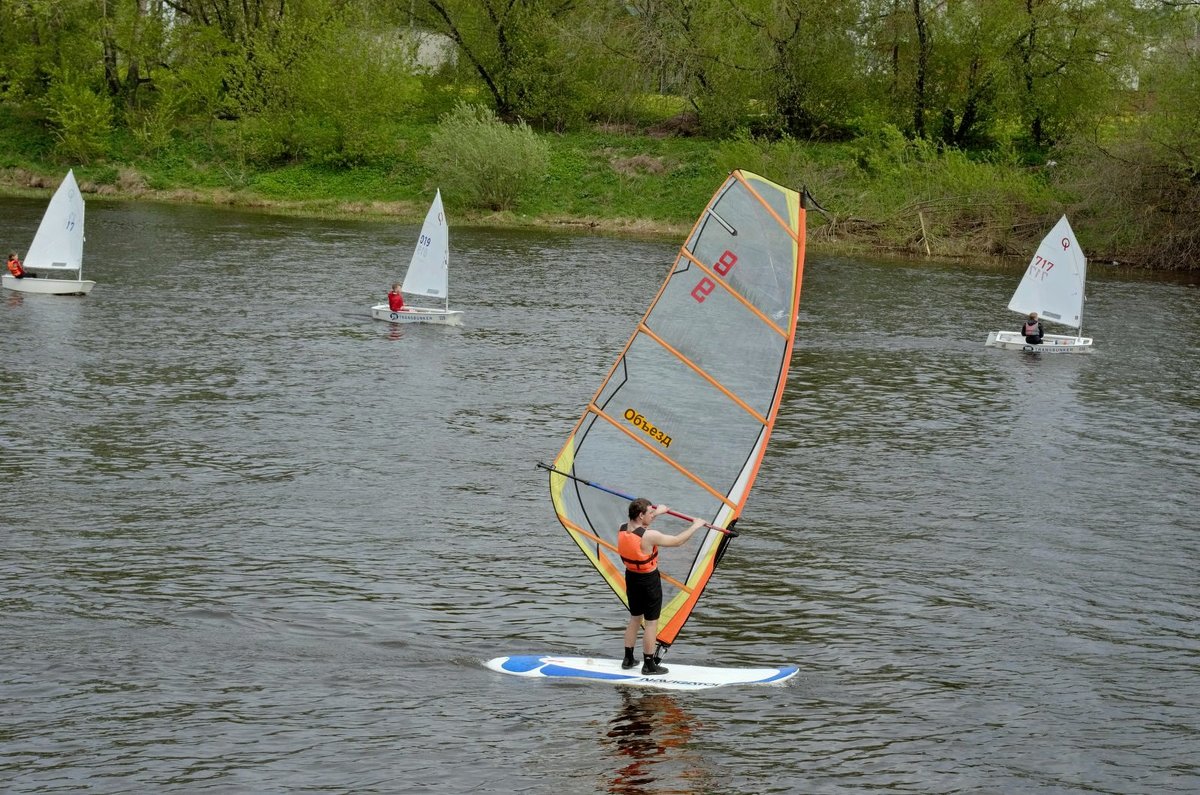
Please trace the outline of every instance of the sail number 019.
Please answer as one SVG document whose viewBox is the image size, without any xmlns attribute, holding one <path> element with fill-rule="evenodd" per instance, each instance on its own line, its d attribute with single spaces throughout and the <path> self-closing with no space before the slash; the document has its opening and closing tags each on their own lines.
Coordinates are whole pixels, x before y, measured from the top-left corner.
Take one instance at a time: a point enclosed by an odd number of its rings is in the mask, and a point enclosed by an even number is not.
<svg viewBox="0 0 1200 795">
<path fill-rule="evenodd" d="M 649 422 L 639 413 L 630 408 L 625 411 L 623 417 L 633 425 L 647 433 L 650 437 L 661 443 L 665 447 L 669 447 L 671 443 L 672 439 L 659 429 Z"/>
<path fill-rule="evenodd" d="M 728 275 L 738 261 L 738 257 L 729 250 L 725 250 L 713 265 L 713 271 L 722 276 Z M 691 292 L 691 296 L 699 303 L 703 303 L 716 287 L 716 283 L 705 275 Z"/>
</svg>

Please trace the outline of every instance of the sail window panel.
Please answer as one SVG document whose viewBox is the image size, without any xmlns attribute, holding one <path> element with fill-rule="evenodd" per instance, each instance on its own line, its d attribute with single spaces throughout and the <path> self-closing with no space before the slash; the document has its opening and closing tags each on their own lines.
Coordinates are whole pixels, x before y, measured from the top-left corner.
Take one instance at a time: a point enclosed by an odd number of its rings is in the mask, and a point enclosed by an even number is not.
<svg viewBox="0 0 1200 795">
<path fill-rule="evenodd" d="M 666 503 L 674 509 L 711 521 L 723 503 L 703 487 L 608 423 L 598 421 L 579 445 L 575 462 L 576 471 L 587 473 L 587 477 L 657 503 Z M 579 505 L 593 528 L 605 531 L 597 535 L 615 541 L 616 526 L 626 521 L 628 501 L 597 489 L 581 487 Z"/>
<path fill-rule="evenodd" d="M 609 417 L 649 448 L 668 457 L 697 478 L 723 494 L 730 489 L 742 465 L 743 456 L 755 443 L 763 426 L 757 419 L 648 335 L 638 335 L 629 346 L 621 368 L 626 376 L 621 385 L 601 407 Z M 713 455 L 714 449 L 723 451 L 723 455 Z"/>
<path fill-rule="evenodd" d="M 618 361 L 610 377 L 602 386 L 595 399 L 595 404 L 602 407 L 608 405 L 611 401 L 613 395 L 627 380 L 627 370 L 625 366 L 625 359 L 623 355 Z"/>
<path fill-rule="evenodd" d="M 718 287 L 700 303 L 691 294 L 696 280 L 678 273 L 667 286 L 645 324 L 648 328 L 763 417 L 769 415 L 778 384 L 779 374 L 787 348 L 787 339 L 728 292 Z M 694 266 L 688 273 L 700 272 Z"/>
<path fill-rule="evenodd" d="M 793 223 L 793 217 L 799 205 L 797 193 L 783 188 L 759 176 L 744 172 L 742 172 L 750 189 L 757 193 L 770 209 L 781 219 L 789 223 Z"/>
<path fill-rule="evenodd" d="M 576 470 L 588 473 L 589 479 L 619 487 L 623 485 L 636 495 L 670 507 L 674 510 L 712 522 L 724 504 L 699 485 L 607 423 L 600 421 L 591 426 L 585 438 L 579 442 L 575 460 Z M 598 489 L 580 488 L 580 505 L 598 536 L 616 545 L 618 527 L 628 521 L 628 502 Z M 698 539 L 681 547 L 660 549 L 660 566 L 664 573 L 682 582 L 691 578 L 699 551 L 704 548 Z M 669 534 L 677 533 L 687 526 L 677 517 L 661 516 L 654 521 L 653 528 Z M 671 600 L 664 582 L 664 604 Z M 622 567 L 617 556 L 607 553 Z"/>
<path fill-rule="evenodd" d="M 721 221 L 708 214 L 688 248 L 695 258 L 717 272 L 730 286 L 753 304 L 764 314 L 786 328 L 788 324 L 787 315 L 793 305 L 797 250 L 796 244 L 789 232 L 771 215 L 764 213 L 762 204 L 739 183 L 727 190 L 711 208 Z M 779 217 L 788 221 L 790 217 L 785 211 Z"/>
</svg>

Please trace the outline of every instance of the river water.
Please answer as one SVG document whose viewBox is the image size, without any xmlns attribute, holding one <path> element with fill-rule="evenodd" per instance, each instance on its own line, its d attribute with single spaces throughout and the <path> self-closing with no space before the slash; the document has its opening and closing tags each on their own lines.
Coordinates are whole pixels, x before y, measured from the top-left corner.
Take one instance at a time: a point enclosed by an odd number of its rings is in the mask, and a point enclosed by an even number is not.
<svg viewBox="0 0 1200 795">
<path fill-rule="evenodd" d="M 533 652 L 619 656 L 623 610 L 556 522 L 537 462 L 552 459 L 665 275 L 676 245 L 546 233 L 452 230 L 451 305 L 467 312 L 463 328 L 390 327 L 367 312 L 401 274 L 418 231 L 408 224 L 298 220 L 202 208 L 89 201 L 85 275 L 99 283 L 88 298 L 0 295 L 0 789 L 6 792 L 687 793 L 1196 793 L 1200 787 L 1200 526 L 1197 519 L 1200 343 L 1198 292 L 1184 283 L 1093 269 L 1084 329 L 1098 340 L 1092 356 L 1038 357 L 983 348 L 988 329 L 1016 327 L 1005 306 L 1024 264 L 989 269 L 809 256 L 797 344 L 780 421 L 731 549 L 666 664 L 799 665 L 801 674 L 783 686 L 668 693 L 518 679 L 484 669 L 489 657 Z M 45 204 L 0 200 L 0 246 L 26 248 Z"/>
</svg>

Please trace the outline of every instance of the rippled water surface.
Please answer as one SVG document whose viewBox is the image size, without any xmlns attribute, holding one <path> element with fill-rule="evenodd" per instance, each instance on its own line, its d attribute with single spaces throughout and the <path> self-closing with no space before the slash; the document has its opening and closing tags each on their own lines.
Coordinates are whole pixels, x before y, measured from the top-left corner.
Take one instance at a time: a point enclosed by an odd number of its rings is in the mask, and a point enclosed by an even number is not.
<svg viewBox="0 0 1200 795">
<path fill-rule="evenodd" d="M 534 682 L 486 671 L 483 659 L 516 652 L 619 656 L 623 609 L 556 523 L 536 461 L 553 458 L 663 278 L 675 246 L 541 233 L 452 230 L 452 305 L 467 311 L 464 328 L 389 327 L 367 312 L 401 273 L 418 231 L 407 224 L 300 221 L 198 208 L 89 202 L 86 275 L 99 283 L 86 299 L 0 294 L 0 791 L 31 792 L 1008 793 L 1197 793 L 1200 783 L 1200 524 L 1198 291 L 1183 284 L 1093 270 L 1084 330 L 1098 340 L 1093 356 L 1040 358 L 983 348 L 986 331 L 1018 322 L 1004 307 L 1021 271 L 809 257 L 795 357 L 780 421 L 733 546 L 667 662 L 737 665 L 798 663 L 802 673 L 784 686 L 664 694 L 599 685 Z M 1 246 L 27 248 L 44 204 L 0 201 Z"/>
</svg>

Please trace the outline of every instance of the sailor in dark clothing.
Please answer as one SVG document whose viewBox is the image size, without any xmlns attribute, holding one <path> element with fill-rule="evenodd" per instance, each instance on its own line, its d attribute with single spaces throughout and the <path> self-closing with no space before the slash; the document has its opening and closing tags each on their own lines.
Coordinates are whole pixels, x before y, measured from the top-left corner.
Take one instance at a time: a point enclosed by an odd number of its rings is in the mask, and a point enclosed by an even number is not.
<svg viewBox="0 0 1200 795">
<path fill-rule="evenodd" d="M 1021 328 L 1027 344 L 1036 345 L 1042 344 L 1044 332 L 1038 316 L 1038 312 L 1031 312 Z"/>
</svg>

